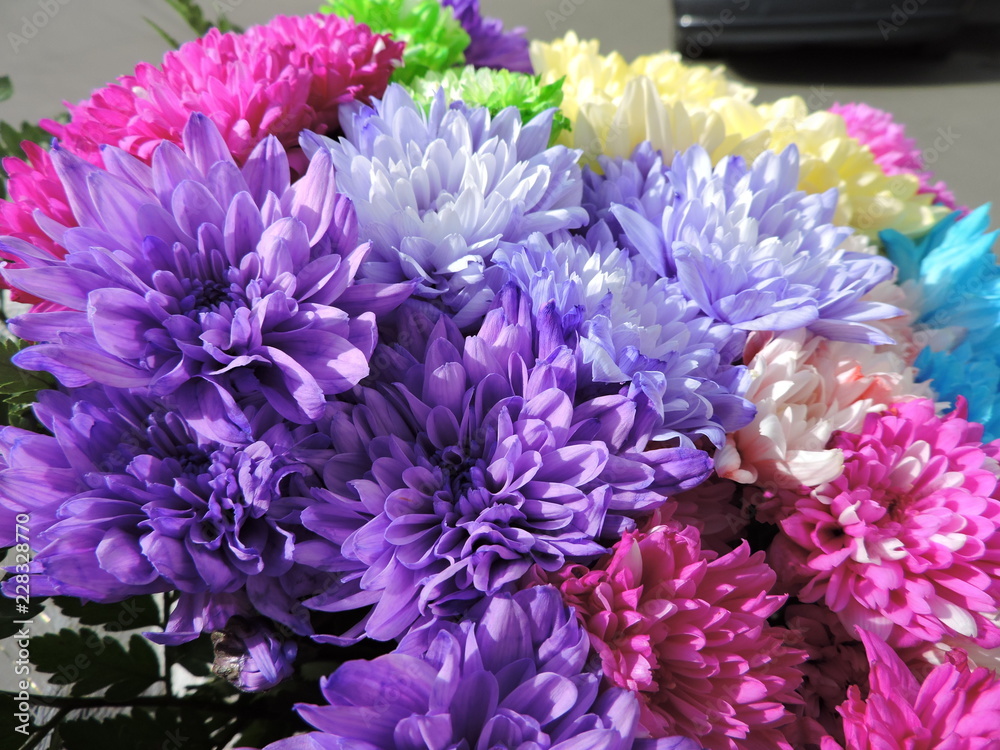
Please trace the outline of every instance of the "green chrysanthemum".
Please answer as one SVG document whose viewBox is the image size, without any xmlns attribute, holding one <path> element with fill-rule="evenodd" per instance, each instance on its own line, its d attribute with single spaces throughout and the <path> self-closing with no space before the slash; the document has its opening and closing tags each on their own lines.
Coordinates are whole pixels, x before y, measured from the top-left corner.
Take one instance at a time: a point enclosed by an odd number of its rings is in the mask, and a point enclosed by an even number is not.
<svg viewBox="0 0 1000 750">
<path fill-rule="evenodd" d="M 460 100 L 471 106 L 487 107 L 494 116 L 505 107 L 514 106 L 519 109 L 525 122 L 546 110 L 560 107 L 563 98 L 562 79 L 546 85 L 541 84 L 540 77 L 511 71 L 467 66 L 462 70 L 433 71 L 413 80 L 407 87 L 416 102 L 425 107 L 429 105 L 439 88 L 443 88 L 448 100 Z M 571 129 L 571 123 L 561 112 L 557 112 L 553 121 L 552 136 L 554 140 L 562 131 Z"/>
<path fill-rule="evenodd" d="M 393 82 L 408 83 L 430 71 L 442 71 L 465 62 L 464 52 L 470 43 L 470 38 L 449 7 L 442 6 L 438 0 L 330 0 L 321 8 L 322 12 L 353 18 L 356 22 L 366 24 L 377 33 L 389 33 L 406 44 L 403 59 L 404 65 L 393 74 Z"/>
</svg>

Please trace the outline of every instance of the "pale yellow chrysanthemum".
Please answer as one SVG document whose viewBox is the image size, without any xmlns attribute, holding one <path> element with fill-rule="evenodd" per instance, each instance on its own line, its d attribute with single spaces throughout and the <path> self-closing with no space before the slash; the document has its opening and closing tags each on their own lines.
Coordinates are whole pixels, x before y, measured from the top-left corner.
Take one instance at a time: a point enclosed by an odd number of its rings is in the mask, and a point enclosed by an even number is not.
<svg viewBox="0 0 1000 750">
<path fill-rule="evenodd" d="M 560 137 L 561 143 L 584 150 L 584 160 L 593 166 L 600 155 L 616 157 L 630 155 L 635 146 L 647 139 L 669 159 L 673 152 L 698 144 L 705 148 L 716 162 L 729 155 L 739 155 L 751 161 L 766 149 L 781 150 L 794 143 L 800 151 L 801 175 L 800 188 L 813 194 L 837 187 L 839 194 L 836 222 L 853 227 L 872 238 L 889 227 L 909 236 L 920 236 L 947 214 L 946 208 L 932 205 L 933 195 L 918 193 L 918 178 L 908 175 L 887 176 L 866 147 L 848 135 L 842 116 L 827 112 L 810 113 L 801 97 L 788 97 L 771 104 L 753 105 L 754 90 L 727 79 L 723 69 L 684 64 L 678 55 L 668 53 L 640 58 L 629 65 L 620 54 L 600 55 L 598 41 L 581 41 L 571 32 L 562 39 L 549 43 L 533 42 L 531 52 L 534 66 L 545 84 L 563 78 L 564 110 L 574 129 Z"/>
</svg>

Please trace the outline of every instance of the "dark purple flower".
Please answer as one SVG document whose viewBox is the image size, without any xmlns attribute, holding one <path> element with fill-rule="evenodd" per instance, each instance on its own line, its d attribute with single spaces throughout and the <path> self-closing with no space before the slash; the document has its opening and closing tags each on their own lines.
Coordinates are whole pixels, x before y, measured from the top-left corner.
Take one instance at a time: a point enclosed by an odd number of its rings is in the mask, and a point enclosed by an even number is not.
<svg viewBox="0 0 1000 750">
<path fill-rule="evenodd" d="M 699 449 L 650 445 L 648 425 L 629 396 L 611 392 L 576 404 L 578 358 L 567 345 L 556 315 L 542 313 L 534 326 L 528 298 L 509 285 L 503 289 L 478 334 L 465 339 L 446 316 L 421 328 L 419 315 L 409 316 L 413 326 L 396 334 L 408 346 L 382 347 L 373 359 L 379 387 L 355 391 L 360 403 L 339 412 L 329 426 L 337 455 L 324 468 L 325 489 L 313 491 L 319 502 L 303 510 L 302 523 L 341 547 L 344 585 L 305 604 L 331 612 L 375 604 L 362 627 L 369 636 L 383 640 L 400 636 L 419 617 L 461 615 L 482 596 L 513 588 L 533 564 L 555 571 L 568 560 L 586 560 L 605 551 L 601 539 L 614 539 L 635 524 L 629 516 L 662 505 L 667 494 L 699 483 L 710 472 L 711 459 Z"/>
<path fill-rule="evenodd" d="M 589 637 L 553 587 L 537 587 L 511 595 L 500 594 L 480 603 L 460 625 L 440 620 L 405 637 L 395 652 L 369 661 L 348 661 L 320 683 L 329 706 L 297 704 L 297 712 L 318 731 L 270 744 L 266 750 L 475 750 L 695 750 L 695 742 L 680 738 L 656 740 L 636 739 L 639 705 L 635 694 L 619 688 L 602 689 L 599 662 L 589 659 Z"/>
<path fill-rule="evenodd" d="M 16 356 L 19 367 L 50 371 L 70 388 L 94 382 L 170 399 L 201 433 L 231 442 L 240 442 L 249 425 L 239 406 L 245 397 L 261 393 L 284 418 L 303 424 L 323 414 L 326 396 L 346 391 L 368 374 L 368 360 L 376 341 L 375 314 L 393 308 L 410 293 L 409 285 L 352 284 L 368 246 L 355 247 L 355 222 L 349 201 L 336 198 L 330 154 L 317 152 L 303 178 L 290 185 L 288 160 L 279 142 L 271 136 L 256 147 L 242 169 L 237 167 L 214 123 L 196 113 L 183 131 L 184 151 L 166 141 L 155 150 L 151 168 L 117 148 L 104 148 L 105 172 L 56 146 L 52 158 L 80 227 L 67 229 L 47 220 L 44 226 L 68 253 L 62 260 L 13 238 L 3 240 L 4 249 L 28 267 L 3 271 L 9 282 L 68 310 L 24 315 L 11 321 L 11 330 L 24 339 L 39 343 Z"/>
<path fill-rule="evenodd" d="M 164 643 L 193 639 L 203 628 L 218 629 L 234 614 L 260 612 L 299 632 L 309 632 L 308 614 L 298 600 L 322 591 L 325 574 L 299 562 L 297 555 L 319 559 L 318 544 L 333 558 L 335 549 L 300 526 L 298 516 L 310 487 L 319 483 L 311 467 L 297 458 L 296 451 L 313 443 L 328 444 L 312 427 L 290 427 L 267 405 L 247 411 L 252 438 L 240 447 L 213 442 L 192 431 L 179 415 L 148 399 L 118 390 L 89 386 L 67 393 L 41 392 L 35 414 L 52 436 L 6 427 L 0 433 L 3 467 L 0 471 L 0 519 L 23 511 L 31 514 L 35 549 L 32 591 L 40 596 L 56 594 L 112 603 L 137 594 L 176 590 L 181 593 Z"/>
<path fill-rule="evenodd" d="M 486 67 L 511 70 L 517 72 L 534 73 L 530 59 L 528 39 L 524 36 L 526 29 L 521 26 L 505 33 L 502 20 L 481 16 L 479 0 L 442 0 L 442 4 L 451 7 L 456 18 L 469 35 L 471 42 L 465 52 L 465 63 L 479 67 Z"/>
<path fill-rule="evenodd" d="M 259 618 L 252 620 L 236 616 L 229 620 L 225 629 L 214 631 L 211 636 L 214 654 L 212 671 L 241 691 L 254 692 L 265 690 L 275 686 L 294 674 L 293 663 L 297 653 L 297 644 L 293 641 L 283 641 Z"/>
</svg>

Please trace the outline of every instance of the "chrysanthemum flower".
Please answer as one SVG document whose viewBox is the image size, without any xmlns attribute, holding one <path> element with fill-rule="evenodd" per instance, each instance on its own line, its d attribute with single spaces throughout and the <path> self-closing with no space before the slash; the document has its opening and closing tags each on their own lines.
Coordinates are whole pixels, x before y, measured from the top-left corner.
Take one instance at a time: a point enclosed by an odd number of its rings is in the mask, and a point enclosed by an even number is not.
<svg viewBox="0 0 1000 750">
<path fill-rule="evenodd" d="M 828 110 L 844 118 L 848 134 L 870 149 L 875 158 L 876 163 L 890 176 L 898 174 L 913 174 L 919 179 L 920 192 L 933 194 L 935 202 L 952 209 L 956 208 L 954 196 L 943 181 L 933 182 L 934 176 L 926 167 L 922 154 L 915 139 L 906 137 L 905 126 L 895 121 L 890 113 L 862 103 L 835 104 Z"/>
<path fill-rule="evenodd" d="M 404 638 L 395 652 L 369 661 L 348 661 L 320 683 L 328 705 L 299 704 L 295 710 L 317 731 L 268 745 L 266 750 L 327 750 L 350 747 L 369 750 L 423 750 L 430 748 L 536 748 L 543 750 L 694 750 L 695 744 L 680 738 L 656 741 L 635 739 L 639 702 L 627 690 L 602 688 L 600 674 L 588 661 L 589 646 L 586 634 L 552 587 L 537 587 L 512 595 L 499 595 L 481 603 L 461 624 L 439 621 Z"/>
<path fill-rule="evenodd" d="M 608 228 L 598 225 L 585 238 L 565 238 L 554 246 L 540 234 L 533 235 L 525 245 L 497 252 L 496 261 L 532 299 L 534 310 L 558 314 L 565 334 L 575 337 L 588 377 L 597 384 L 626 384 L 628 394 L 652 420 L 652 438 L 659 441 L 679 440 L 691 446 L 702 436 L 721 447 L 726 434 L 749 423 L 754 410 L 742 397 L 748 383 L 746 369 L 732 365 L 740 356 L 746 334 L 729 325 L 712 320 L 682 294 L 678 285 L 664 279 L 656 279 L 613 244 Z"/>
<path fill-rule="evenodd" d="M 438 89 L 444 89 L 446 100 L 459 101 L 470 107 L 487 107 L 494 118 L 506 107 L 516 107 L 521 113 L 522 121 L 530 121 L 547 110 L 560 107 L 562 100 L 561 82 L 542 85 L 538 77 L 506 70 L 468 67 L 449 70 L 443 73 L 431 72 L 413 81 L 407 88 L 414 100 L 426 109 L 432 104 Z M 569 127 L 569 121 L 557 110 L 553 117 L 551 139 Z"/>
<path fill-rule="evenodd" d="M 920 683 L 894 651 L 876 637 L 861 631 L 871 665 L 870 689 L 865 699 L 857 686 L 850 687 L 847 701 L 839 710 L 843 716 L 847 747 L 851 750 L 983 750 L 1000 746 L 1000 680 L 986 668 L 971 669 L 957 653 L 952 662 L 938 666 Z M 828 742 L 823 745 L 823 750 L 836 750 L 836 743 Z"/>
<path fill-rule="evenodd" d="M 372 243 L 372 254 L 359 277 L 382 282 L 417 281 L 417 296 L 433 300 L 452 315 L 460 328 L 475 327 L 495 295 L 487 281 L 489 259 L 501 244 L 521 242 L 537 231 L 545 234 L 584 225 L 587 214 L 579 205 L 583 187 L 576 152 L 562 146 L 548 147 L 554 111 L 547 111 L 523 125 L 518 110 L 511 106 L 492 118 L 488 109 L 450 105 L 440 90 L 426 113 L 401 86 L 391 85 L 383 99 L 370 106 L 347 106 L 341 116 L 345 134 L 338 142 L 315 139 L 304 145 L 310 153 L 329 147 L 337 173 L 337 189 L 352 200 L 357 212 L 361 237 Z"/>
<path fill-rule="evenodd" d="M 556 315 L 544 316 L 535 329 L 528 300 L 510 285 L 502 290 L 478 334 L 463 339 L 449 320 L 403 332 L 409 350 L 381 348 L 373 361 L 382 385 L 378 390 L 354 392 L 364 402 L 330 426 L 338 457 L 325 468 L 326 489 L 313 493 L 319 502 L 303 512 L 303 523 L 341 547 L 343 585 L 306 605 L 331 612 L 375 604 L 361 626 L 370 637 L 384 640 L 400 636 L 417 618 L 458 616 L 482 597 L 513 588 L 533 564 L 554 572 L 567 562 L 594 558 L 606 551 L 601 539 L 614 539 L 636 524 L 630 517 L 662 505 L 667 495 L 699 483 L 710 471 L 710 457 L 694 448 L 651 445 L 648 424 L 637 416 L 636 404 L 623 394 L 578 399 L 576 356 L 563 341 Z"/>
<path fill-rule="evenodd" d="M 101 166 L 101 145 L 110 143 L 147 162 L 161 141 L 179 144 L 191 113 L 205 112 L 219 129 L 236 161 L 241 164 L 267 135 L 275 135 L 285 147 L 295 147 L 300 131 L 307 128 L 320 133 L 337 132 L 339 105 L 357 99 L 365 101 L 384 92 L 389 76 L 402 55 L 402 44 L 344 19 L 317 14 L 304 17 L 278 16 L 266 25 L 252 27 L 243 34 L 211 32 L 167 54 L 161 67 L 142 62 L 133 75 L 124 76 L 77 105 L 69 105 L 70 122 L 43 121 L 43 126 L 59 139 L 62 148 Z M 49 155 L 36 146 L 26 146 L 30 168 L 13 159 L 5 161 L 11 201 L 0 201 L 0 236 L 9 234 L 61 257 L 63 250 L 51 242 L 46 227 L 39 228 L 33 213 L 38 209 L 66 226 L 75 225 L 65 192 L 57 177 Z M 32 296 L 17 290 L 14 295 L 24 301 L 36 301 Z"/>
<path fill-rule="evenodd" d="M 327 0 L 321 11 L 346 18 L 403 42 L 402 66 L 393 73 L 393 81 L 405 83 L 430 71 L 440 71 L 466 62 L 464 54 L 470 43 L 470 37 L 451 9 L 438 0 Z"/>
<path fill-rule="evenodd" d="M 312 468 L 296 457 L 297 444 L 315 433 L 311 427 L 290 428 L 266 405 L 250 413 L 251 435 L 243 445 L 229 446 L 206 440 L 192 431 L 180 415 L 154 402 L 119 390 L 90 386 L 67 393 L 43 391 L 35 414 L 51 436 L 6 426 L 0 433 L 3 465 L 0 471 L 0 517 L 11 521 L 18 512 L 31 514 L 34 540 L 32 593 L 78 597 L 89 601 L 114 602 L 136 595 L 174 590 L 181 594 L 164 642 L 178 642 L 197 637 L 204 622 L 208 629 L 221 629 L 231 615 L 259 611 L 301 633 L 310 632 L 308 616 L 296 597 L 317 594 L 317 587 L 300 588 L 303 577 L 320 576 L 317 570 L 305 570 L 295 561 L 296 545 L 316 538 L 298 523 L 296 500 L 319 482 Z M 312 545 L 324 545 L 332 558 L 335 550 L 319 538 Z"/>
<path fill-rule="evenodd" d="M 810 196 L 798 191 L 799 163 L 795 146 L 779 154 L 765 152 L 751 166 L 739 158 L 726 159 L 713 169 L 709 155 L 699 146 L 677 156 L 668 168 L 658 159 L 650 159 L 648 143 L 637 150 L 636 167 L 605 160 L 606 180 L 617 185 L 603 189 L 597 176 L 588 179 L 587 207 L 599 218 L 605 201 L 613 201 L 607 208 L 620 227 L 619 242 L 637 253 L 660 277 L 676 278 L 680 289 L 709 317 L 745 331 L 783 331 L 804 327 L 827 338 L 876 344 L 891 343 L 891 339 L 867 322 L 901 314 L 898 309 L 863 299 L 866 293 L 893 274 L 893 266 L 886 259 L 840 248 L 852 230 L 832 224 L 837 197 L 835 191 Z"/>
<path fill-rule="evenodd" d="M 287 157 L 273 136 L 258 146 L 240 171 L 215 126 L 203 115 L 193 115 L 183 137 L 186 153 L 166 142 L 154 154 L 151 168 L 116 148 L 105 150 L 106 172 L 58 148 L 52 155 L 80 227 L 57 232 L 57 243 L 69 252 L 63 261 L 16 239 L 5 239 L 3 247 L 29 267 L 2 271 L 10 284 L 69 309 L 64 312 L 30 313 L 9 321 L 14 334 L 38 344 L 17 354 L 18 366 L 50 371 L 69 387 L 94 382 L 170 398 L 200 431 L 223 440 L 237 440 L 246 425 L 238 400 L 261 393 L 286 418 L 303 424 L 323 414 L 326 395 L 345 392 L 369 373 L 368 360 L 376 341 L 375 311 L 390 309 L 409 295 L 411 286 L 350 285 L 368 247 L 354 245 L 349 204 L 335 196 L 330 154 L 319 153 L 302 179 L 290 185 Z"/>
<path fill-rule="evenodd" d="M 716 469 L 720 476 L 774 490 L 815 486 L 835 479 L 843 469 L 843 453 L 827 444 L 835 431 L 859 432 L 867 414 L 882 410 L 905 397 L 933 397 L 928 385 L 913 382 L 917 372 L 892 351 L 882 352 L 869 344 L 834 342 L 800 329 L 777 335 L 757 332 L 750 337 L 744 356 L 753 378 L 746 395 L 758 411 L 752 424 L 728 435 L 726 447 L 716 455 Z M 758 517 L 771 522 L 781 515 L 780 508 L 758 507 Z"/>
<path fill-rule="evenodd" d="M 796 703 L 795 690 L 802 676 L 797 667 L 806 654 L 785 646 L 786 633 L 766 622 L 784 603 L 784 597 L 767 595 L 776 578 L 759 553 L 751 555 L 746 543 L 723 557 L 701 549 L 697 529 L 670 522 L 627 534 L 594 569 L 576 564 L 546 578 L 560 587 L 565 601 L 576 609 L 602 662 L 605 678 L 613 685 L 637 692 L 642 706 L 640 726 L 654 738 L 677 734 L 690 737 L 709 750 L 770 747 L 790 749 L 780 730 L 794 718 L 782 703 Z"/>
<path fill-rule="evenodd" d="M 868 414 L 860 434 L 836 433 L 829 445 L 844 452 L 843 474 L 797 499 L 793 513 L 781 522 L 782 533 L 771 546 L 789 562 L 777 567 L 789 588 L 804 602 L 825 601 L 850 631 L 857 626 L 899 647 L 938 642 L 948 635 L 964 636 L 982 644 L 1000 645 L 1000 630 L 991 618 L 1000 608 L 1000 507 L 997 471 L 1000 443 L 981 444 L 982 426 L 966 420 L 964 405 L 941 419 L 930 400 L 918 399 L 895 404 L 881 414 Z"/>
<path fill-rule="evenodd" d="M 478 67 L 501 69 L 524 73 L 532 73 L 528 39 L 524 35 L 526 29 L 520 26 L 508 32 L 504 30 L 502 20 L 482 16 L 479 0 L 441 0 L 444 7 L 450 7 L 456 18 L 470 38 L 470 43 L 464 52 L 466 64 Z"/>
<path fill-rule="evenodd" d="M 254 692 L 270 689 L 293 675 L 294 671 L 293 663 L 297 654 L 297 644 L 293 641 L 282 641 L 261 618 L 249 619 L 237 616 L 230 619 L 223 630 L 214 631 L 211 637 L 214 655 L 212 671 L 241 691 Z"/>
<path fill-rule="evenodd" d="M 1000 231 L 989 231 L 989 205 L 984 205 L 963 218 L 956 213 L 940 223 L 921 242 L 915 242 L 896 232 L 885 232 L 882 236 L 888 256 L 899 268 L 899 278 L 916 310 L 914 325 L 917 337 L 930 341 L 915 360 L 923 379 L 929 380 L 940 398 L 952 401 L 963 395 L 968 399 L 971 418 L 985 425 L 987 438 L 1000 437 L 1000 282 L 1000 269 L 994 249 Z"/>
</svg>

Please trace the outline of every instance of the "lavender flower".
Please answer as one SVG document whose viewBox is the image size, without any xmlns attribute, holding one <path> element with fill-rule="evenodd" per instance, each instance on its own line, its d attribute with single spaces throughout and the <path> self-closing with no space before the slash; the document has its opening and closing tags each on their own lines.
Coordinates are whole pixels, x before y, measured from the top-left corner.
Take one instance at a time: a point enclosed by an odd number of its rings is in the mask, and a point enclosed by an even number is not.
<svg viewBox="0 0 1000 750">
<path fill-rule="evenodd" d="M 461 624 L 439 621 L 404 638 L 395 652 L 369 661 L 348 661 L 320 683 L 328 705 L 297 705 L 297 712 L 318 731 L 271 744 L 265 750 L 330 750 L 353 747 L 369 750 L 424 750 L 428 748 L 517 748 L 537 750 L 694 750 L 698 745 L 687 739 L 635 740 L 640 705 L 634 693 L 618 688 L 602 689 L 599 663 L 590 660 L 588 635 L 553 587 L 537 587 L 510 596 L 502 594 L 480 603 Z"/>
<path fill-rule="evenodd" d="M 116 148 L 104 149 L 105 172 L 57 147 L 51 155 L 80 227 L 67 230 L 47 221 L 47 229 L 69 254 L 61 260 L 10 237 L 2 241 L 6 251 L 29 267 L 2 271 L 10 283 L 69 311 L 27 314 L 11 321 L 11 331 L 38 344 L 16 355 L 19 367 L 51 371 L 68 387 L 95 382 L 168 398 L 201 433 L 230 442 L 240 442 L 249 425 L 239 406 L 242 398 L 260 393 L 286 418 L 303 424 L 322 415 L 326 396 L 343 392 L 365 377 L 376 338 L 375 314 L 391 309 L 410 294 L 411 286 L 351 285 L 368 247 L 356 247 L 349 202 L 334 197 L 333 168 L 329 153 L 316 154 L 303 178 L 290 186 L 288 160 L 278 141 L 272 137 L 259 144 L 240 171 L 215 126 L 204 115 L 193 115 L 183 134 L 185 153 L 169 142 L 155 151 L 151 168 Z"/>
<path fill-rule="evenodd" d="M 524 34 L 526 29 L 521 26 L 505 33 L 502 20 L 481 16 L 479 0 L 442 0 L 442 4 L 451 8 L 456 18 L 471 39 L 471 44 L 465 49 L 465 63 L 479 67 L 486 67 L 526 73 L 533 73 L 529 52 L 529 43 Z"/>
<path fill-rule="evenodd" d="M 412 341 L 408 349 L 381 347 L 374 359 L 384 386 L 355 393 L 362 403 L 344 411 L 330 424 L 337 456 L 324 470 L 325 489 L 313 491 L 319 502 L 303 510 L 302 523 L 341 547 L 343 585 L 305 603 L 316 610 L 340 611 L 375 605 L 358 630 L 381 641 L 399 636 L 419 618 L 460 616 L 481 597 L 514 588 L 533 564 L 555 571 L 568 560 L 587 560 L 605 551 L 601 539 L 615 539 L 635 524 L 629 516 L 660 506 L 669 493 L 700 483 L 711 469 L 706 453 L 692 448 L 650 446 L 648 427 L 638 417 L 635 403 L 623 394 L 604 395 L 576 404 L 577 362 L 554 315 L 541 314 L 535 329 L 528 299 L 511 286 L 503 288 L 478 334 L 464 339 L 445 316 L 435 324 L 403 331 L 399 339 Z"/>
<path fill-rule="evenodd" d="M 224 630 L 212 632 L 212 641 L 214 656 L 212 671 L 241 691 L 254 692 L 270 689 L 294 674 L 293 663 L 297 654 L 297 646 L 294 641 L 283 641 L 259 618 L 252 620 L 237 616 L 228 621 Z"/>
<path fill-rule="evenodd" d="M 522 241 L 535 231 L 546 233 L 583 226 L 587 213 L 580 205 L 582 186 L 577 152 L 561 146 L 548 147 L 554 111 L 548 111 L 523 125 L 517 108 L 508 107 L 492 118 L 487 108 L 468 108 L 458 102 L 449 106 L 442 91 L 437 94 L 426 113 L 401 86 L 391 84 L 382 100 L 370 105 L 352 104 L 344 106 L 340 119 L 346 135 L 337 142 L 311 135 L 302 142 L 308 154 L 330 149 L 337 172 L 338 188 L 356 206 L 361 236 L 372 243 L 372 254 L 358 277 L 390 284 L 414 279 L 419 297 L 430 299 L 450 313 L 460 328 L 475 328 L 494 297 L 486 279 L 491 256 L 500 245 Z"/>
<path fill-rule="evenodd" d="M 267 404 L 247 413 L 254 439 L 238 447 L 209 441 L 191 430 L 179 415 L 143 397 L 90 385 L 67 394 L 51 391 L 41 392 L 35 414 L 52 435 L 41 435 L 7 426 L 0 433 L 3 467 L 0 471 L 0 517 L 23 512 L 31 513 L 36 548 L 32 589 L 39 595 L 64 595 L 109 603 L 140 594 L 178 589 L 180 598 L 163 642 L 180 642 L 194 637 L 204 629 L 219 629 L 231 615 L 260 612 L 299 632 L 310 633 L 308 615 L 298 601 L 322 590 L 316 583 L 324 574 L 298 562 L 296 556 L 320 544 L 331 558 L 336 550 L 298 524 L 301 500 L 318 481 L 312 468 L 295 456 L 300 446 L 317 437 L 312 427 L 289 428 Z"/>
<path fill-rule="evenodd" d="M 866 322 L 900 315 L 898 308 L 862 299 L 867 292 L 893 275 L 893 265 L 883 258 L 838 248 L 852 230 L 831 224 L 838 199 L 835 189 L 816 196 L 798 192 L 798 151 L 793 145 L 780 154 L 765 152 L 749 167 L 741 157 L 727 157 L 713 169 L 709 155 L 698 145 L 675 157 L 669 168 L 647 142 L 639 146 L 630 161 L 603 159 L 604 178 L 589 174 L 585 201 L 593 219 L 607 221 L 617 241 L 640 256 L 660 277 L 676 279 L 682 290 L 707 316 L 744 330 L 790 330 L 802 327 L 833 339 L 874 344 L 892 343 L 886 335 Z"/>
<path fill-rule="evenodd" d="M 535 310 L 553 311 L 560 316 L 564 332 L 579 337 L 579 351 L 591 379 L 597 383 L 627 384 L 627 395 L 655 419 L 651 437 L 658 441 L 679 440 L 691 446 L 700 435 L 722 447 L 726 433 L 743 427 L 753 419 L 754 407 L 742 397 L 749 384 L 749 372 L 732 364 L 741 357 L 746 337 L 743 331 L 704 315 L 695 303 L 686 298 L 676 282 L 653 278 L 644 264 L 635 264 L 628 254 L 614 245 L 608 225 L 598 222 L 585 237 L 565 237 L 555 246 L 538 233 L 514 251 L 500 250 L 494 259 L 531 298 Z"/>
</svg>

